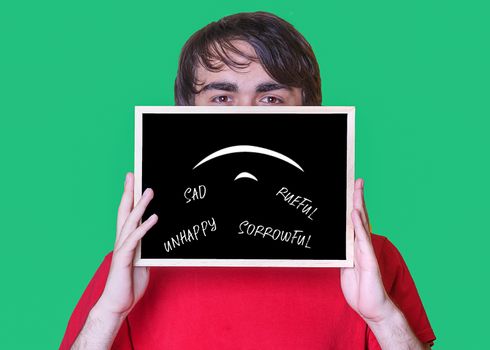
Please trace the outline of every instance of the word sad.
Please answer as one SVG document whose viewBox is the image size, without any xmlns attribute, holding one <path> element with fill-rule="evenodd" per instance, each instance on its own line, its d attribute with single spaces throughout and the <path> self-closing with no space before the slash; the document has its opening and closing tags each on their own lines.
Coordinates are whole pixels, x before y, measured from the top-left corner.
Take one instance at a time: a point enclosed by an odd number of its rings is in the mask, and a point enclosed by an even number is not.
<svg viewBox="0 0 490 350">
<path fill-rule="evenodd" d="M 188 187 L 184 192 L 184 198 L 186 199 L 186 203 L 191 203 L 189 202 L 205 198 L 206 192 L 206 186 L 204 185 L 198 185 L 200 186 L 194 188 Z"/>
<path fill-rule="evenodd" d="M 199 239 L 199 235 L 206 237 L 206 232 L 212 232 L 216 231 L 217 226 L 214 218 L 213 217 L 209 220 L 205 220 L 198 224 L 192 226 L 192 228 L 182 230 L 170 239 L 164 243 L 165 252 L 169 252 L 173 249 L 180 246 L 193 241 Z"/>
</svg>

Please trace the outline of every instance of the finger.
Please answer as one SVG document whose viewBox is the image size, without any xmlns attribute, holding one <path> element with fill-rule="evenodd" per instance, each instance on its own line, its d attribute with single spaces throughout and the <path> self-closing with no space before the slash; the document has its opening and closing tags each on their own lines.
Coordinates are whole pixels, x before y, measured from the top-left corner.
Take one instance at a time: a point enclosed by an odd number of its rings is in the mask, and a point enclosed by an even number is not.
<svg viewBox="0 0 490 350">
<path fill-rule="evenodd" d="M 154 195 L 152 188 L 147 188 L 138 202 L 127 218 L 127 219 L 123 225 L 121 232 L 119 241 L 124 241 L 126 236 L 136 229 L 149 203 Z M 120 244 L 117 245 L 120 246 Z"/>
<path fill-rule="evenodd" d="M 365 183 L 363 178 L 362 181 L 362 200 L 365 217 L 366 218 L 367 230 L 368 233 L 371 233 L 371 227 L 368 213 L 366 205 L 365 197 L 365 193 L 364 189 Z"/>
<path fill-rule="evenodd" d="M 135 249 L 139 241 L 148 231 L 150 229 L 155 225 L 158 220 L 158 216 L 155 214 L 153 214 L 139 226 L 139 227 L 126 237 L 125 241 L 121 245 L 120 249 L 129 252 L 133 252 Z"/>
<path fill-rule="evenodd" d="M 363 242 L 369 239 L 365 229 L 364 224 L 362 221 L 361 214 L 359 210 L 357 209 L 353 209 L 351 213 L 351 217 L 354 227 L 355 235 L 355 239 L 359 242 Z"/>
<path fill-rule="evenodd" d="M 140 238 L 144 236 L 152 226 L 156 223 L 157 219 L 156 214 L 154 214 L 141 224 L 138 228 L 128 235 L 124 241 L 120 243 L 118 247 L 114 249 L 114 253 L 113 258 L 114 263 L 118 265 L 118 267 L 132 267 L 135 251 L 135 249 Z M 133 246 L 125 243 L 135 235 L 139 237 Z"/>
<path fill-rule="evenodd" d="M 359 210 L 361 218 L 366 230 L 370 232 L 369 218 L 368 217 L 364 199 L 364 183 L 363 179 L 357 179 L 355 183 L 354 200 L 354 208 L 358 210 Z"/>
<path fill-rule="evenodd" d="M 356 209 L 354 209 L 351 214 L 351 217 L 354 225 L 355 239 L 356 248 L 360 250 L 361 254 L 367 254 L 374 253 L 373 247 L 368 233 L 365 228 L 361 218 L 360 211 Z"/>
<path fill-rule="evenodd" d="M 354 243 L 355 259 L 356 263 L 354 267 L 358 273 L 365 272 L 371 273 L 377 269 L 377 261 L 372 243 L 368 238 L 368 234 L 365 230 L 360 216 L 360 212 L 355 209 L 352 213 L 352 219 L 354 224 L 354 228 L 355 236 Z"/>
<path fill-rule="evenodd" d="M 134 179 L 133 174 L 130 172 L 126 174 L 126 178 L 122 198 L 118 209 L 117 224 L 117 230 L 116 241 L 119 239 L 122 228 L 133 207 L 134 198 L 133 200 L 134 192 Z"/>
</svg>

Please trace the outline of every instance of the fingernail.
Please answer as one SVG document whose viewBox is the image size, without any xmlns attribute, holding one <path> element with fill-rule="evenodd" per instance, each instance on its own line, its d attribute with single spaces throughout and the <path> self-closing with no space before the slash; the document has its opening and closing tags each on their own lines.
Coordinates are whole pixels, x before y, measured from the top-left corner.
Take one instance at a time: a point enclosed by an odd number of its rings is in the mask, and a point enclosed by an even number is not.
<svg viewBox="0 0 490 350">
<path fill-rule="evenodd" d="M 126 176 L 124 185 L 126 186 L 127 183 L 129 178 L 129 173 L 127 173 Z"/>
<path fill-rule="evenodd" d="M 362 179 L 360 180 L 361 186 L 361 188 L 364 188 L 364 180 Z"/>
</svg>

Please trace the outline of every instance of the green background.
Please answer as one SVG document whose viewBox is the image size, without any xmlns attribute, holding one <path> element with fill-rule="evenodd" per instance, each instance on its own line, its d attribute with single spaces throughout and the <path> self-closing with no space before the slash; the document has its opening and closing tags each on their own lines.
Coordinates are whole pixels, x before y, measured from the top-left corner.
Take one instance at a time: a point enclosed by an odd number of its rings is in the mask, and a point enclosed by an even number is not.
<svg viewBox="0 0 490 350">
<path fill-rule="evenodd" d="M 489 237 L 489 113 L 486 107 L 489 93 L 489 6 L 483 1 L 269 1 L 226 2 L 222 1 L 92 1 L 4 2 L 0 5 L 0 76 L 1 228 L 0 349 L 57 349 L 75 304 L 104 255 L 112 249 L 117 214 L 125 173 L 133 169 L 133 109 L 135 105 L 173 105 L 173 84 L 181 46 L 192 33 L 213 20 L 236 12 L 262 10 L 273 12 L 291 22 L 311 42 L 320 64 L 325 105 L 356 105 L 356 176 L 365 178 L 367 204 L 374 232 L 387 236 L 399 248 L 409 266 L 438 339 L 437 349 L 481 349 L 487 341 L 489 280 L 487 256 Z"/>
</svg>

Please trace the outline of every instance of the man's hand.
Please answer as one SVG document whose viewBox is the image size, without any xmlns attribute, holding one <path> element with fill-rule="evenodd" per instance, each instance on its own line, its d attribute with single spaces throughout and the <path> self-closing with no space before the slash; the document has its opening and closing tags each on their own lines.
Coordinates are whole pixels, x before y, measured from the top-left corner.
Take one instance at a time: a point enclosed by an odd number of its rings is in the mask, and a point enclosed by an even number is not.
<svg viewBox="0 0 490 350">
<path fill-rule="evenodd" d="M 153 191 L 148 187 L 133 210 L 134 178 L 133 173 L 127 173 L 124 191 L 118 211 L 116 239 L 109 273 L 103 293 L 90 312 L 84 326 L 73 345 L 71 349 L 110 349 L 116 335 L 124 319 L 145 292 L 149 279 L 149 269 L 145 267 L 133 267 L 133 260 L 138 242 L 157 221 L 158 217 L 154 214 L 139 226 L 137 226 L 153 196 Z"/>
<path fill-rule="evenodd" d="M 371 240 L 370 224 L 364 199 L 364 183 L 362 179 L 356 179 L 354 189 L 353 208 L 351 216 L 353 222 L 355 235 L 354 246 L 354 268 L 341 268 L 341 285 L 344 296 L 348 304 L 363 318 L 375 335 L 378 342 L 383 349 L 424 349 L 431 348 L 426 344 L 422 344 L 414 334 L 403 314 L 390 299 L 384 287 L 380 271 Z"/>
<path fill-rule="evenodd" d="M 138 242 L 157 221 L 157 217 L 155 213 L 138 227 L 138 223 L 141 219 L 145 211 L 147 206 L 153 197 L 153 191 L 149 188 L 146 189 L 137 205 L 133 208 L 134 182 L 134 177 L 132 173 L 128 173 L 124 191 L 118 211 L 116 240 L 113 252 L 111 266 L 105 288 L 97 304 L 100 308 L 124 318 L 130 311 L 145 292 L 149 279 L 149 267 L 133 267 L 133 260 Z"/>
<path fill-rule="evenodd" d="M 379 268 L 371 240 L 370 226 L 364 199 L 364 184 L 362 179 L 356 179 L 354 187 L 353 209 L 351 215 L 354 227 L 355 234 L 354 247 L 354 268 L 341 268 L 341 287 L 347 302 L 365 321 L 380 321 L 386 317 L 392 307 L 391 302 L 384 288 Z"/>
</svg>

